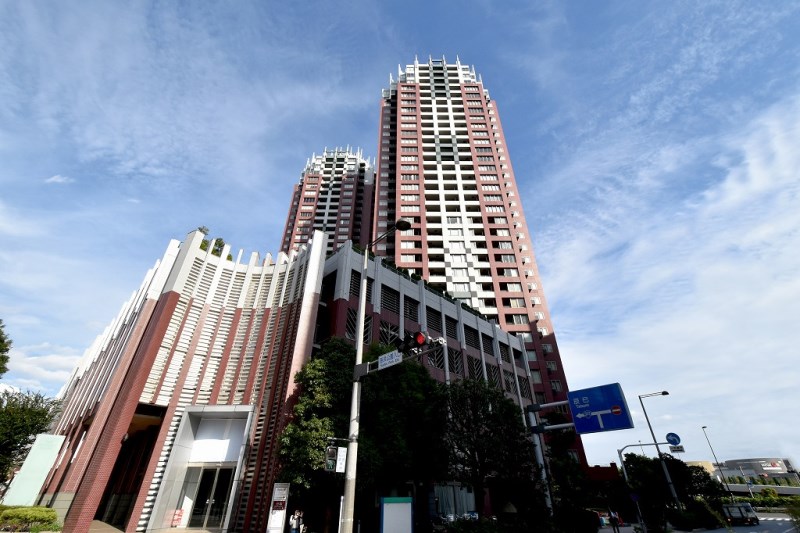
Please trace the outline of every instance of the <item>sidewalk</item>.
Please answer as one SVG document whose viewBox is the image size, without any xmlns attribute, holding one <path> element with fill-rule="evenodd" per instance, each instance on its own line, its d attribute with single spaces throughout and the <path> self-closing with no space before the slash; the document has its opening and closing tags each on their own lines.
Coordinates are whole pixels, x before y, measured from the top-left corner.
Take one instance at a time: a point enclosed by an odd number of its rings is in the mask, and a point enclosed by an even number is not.
<svg viewBox="0 0 800 533">
<path fill-rule="evenodd" d="M 634 528 L 632 524 L 627 524 L 624 526 L 620 526 L 619 529 L 620 533 L 634 533 Z M 612 533 L 614 529 L 610 526 L 602 526 L 598 531 L 601 533 Z"/>
</svg>

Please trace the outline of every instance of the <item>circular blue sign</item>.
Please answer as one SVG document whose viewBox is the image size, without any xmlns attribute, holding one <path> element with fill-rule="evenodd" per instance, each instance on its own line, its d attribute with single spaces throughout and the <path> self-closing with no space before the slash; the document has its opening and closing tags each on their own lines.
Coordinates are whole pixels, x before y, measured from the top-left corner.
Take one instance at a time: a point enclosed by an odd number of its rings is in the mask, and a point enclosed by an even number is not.
<svg viewBox="0 0 800 533">
<path fill-rule="evenodd" d="M 667 434 L 666 435 L 666 439 L 669 444 L 675 446 L 679 445 L 681 441 L 680 437 L 675 433 L 669 433 Z"/>
</svg>

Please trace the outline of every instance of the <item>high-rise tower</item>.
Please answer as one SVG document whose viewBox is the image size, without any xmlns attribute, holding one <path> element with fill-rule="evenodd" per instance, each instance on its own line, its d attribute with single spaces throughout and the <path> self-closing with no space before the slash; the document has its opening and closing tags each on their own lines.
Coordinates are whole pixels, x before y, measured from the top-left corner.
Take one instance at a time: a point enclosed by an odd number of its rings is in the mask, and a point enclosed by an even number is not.
<svg viewBox="0 0 800 533">
<path fill-rule="evenodd" d="M 328 253 L 350 240 L 364 245 L 369 237 L 374 181 L 374 165 L 362 156 L 361 150 L 354 151 L 340 148 L 330 150 L 326 148 L 321 155 L 313 155 L 307 162 L 299 183 L 295 186 L 280 250 L 288 253 L 293 250 L 298 250 L 307 243 L 315 230 L 324 231 L 328 236 Z"/>
<path fill-rule="evenodd" d="M 412 229 L 392 235 L 387 243 L 378 245 L 375 253 L 392 257 L 397 265 L 412 270 L 430 283 L 497 322 L 500 327 L 524 338 L 538 403 L 566 400 L 566 383 L 509 154 L 505 140 L 497 106 L 474 69 L 460 62 L 448 63 L 443 59 L 432 59 L 425 63 L 416 62 L 404 68 L 383 92 L 380 121 L 373 234 L 381 233 L 398 217 L 412 220 Z"/>
</svg>

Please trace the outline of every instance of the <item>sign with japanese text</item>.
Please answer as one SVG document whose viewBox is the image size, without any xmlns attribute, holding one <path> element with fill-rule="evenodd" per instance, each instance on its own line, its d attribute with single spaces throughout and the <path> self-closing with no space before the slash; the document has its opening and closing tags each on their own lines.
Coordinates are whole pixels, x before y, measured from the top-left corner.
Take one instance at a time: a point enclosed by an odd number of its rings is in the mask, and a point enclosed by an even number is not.
<svg viewBox="0 0 800 533">
<path fill-rule="evenodd" d="M 569 405 L 576 432 L 580 434 L 609 431 L 634 428 L 633 423 L 623 392 L 619 383 L 568 392 Z"/>
</svg>

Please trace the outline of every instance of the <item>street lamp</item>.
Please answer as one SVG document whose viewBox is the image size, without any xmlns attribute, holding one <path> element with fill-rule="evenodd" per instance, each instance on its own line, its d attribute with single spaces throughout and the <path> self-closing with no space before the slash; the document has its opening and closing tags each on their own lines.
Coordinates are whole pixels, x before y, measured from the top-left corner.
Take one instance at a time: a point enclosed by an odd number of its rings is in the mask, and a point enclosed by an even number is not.
<svg viewBox="0 0 800 533">
<path fill-rule="evenodd" d="M 645 408 L 643 402 L 643 398 L 669 395 L 669 391 L 660 391 L 662 392 L 657 392 L 640 395 L 638 397 L 644 414 L 659 457 L 670 492 L 679 509 L 680 507 L 680 502 L 665 462 L 662 455 L 654 432 Z"/>
<path fill-rule="evenodd" d="M 726 488 L 728 492 L 732 502 L 735 501 L 733 495 L 729 486 L 722 468 L 721 464 L 717 458 L 706 431 L 707 426 L 701 426 L 705 437 L 712 452 L 716 465 L 720 470 L 720 474 L 722 478 L 722 481 Z"/>
<path fill-rule="evenodd" d="M 353 529 L 354 508 L 359 426 L 361 385 L 359 380 L 354 378 L 352 391 L 347 453 L 345 472 L 345 480 L 340 533 L 352 533 Z M 362 363 L 364 346 L 364 335 L 366 316 L 366 308 L 368 277 L 368 263 L 371 246 L 397 230 L 402 231 L 408 230 L 411 226 L 410 221 L 400 218 L 388 230 L 366 245 L 361 273 L 357 332 L 355 341 L 356 345 L 356 367 Z"/>
</svg>

